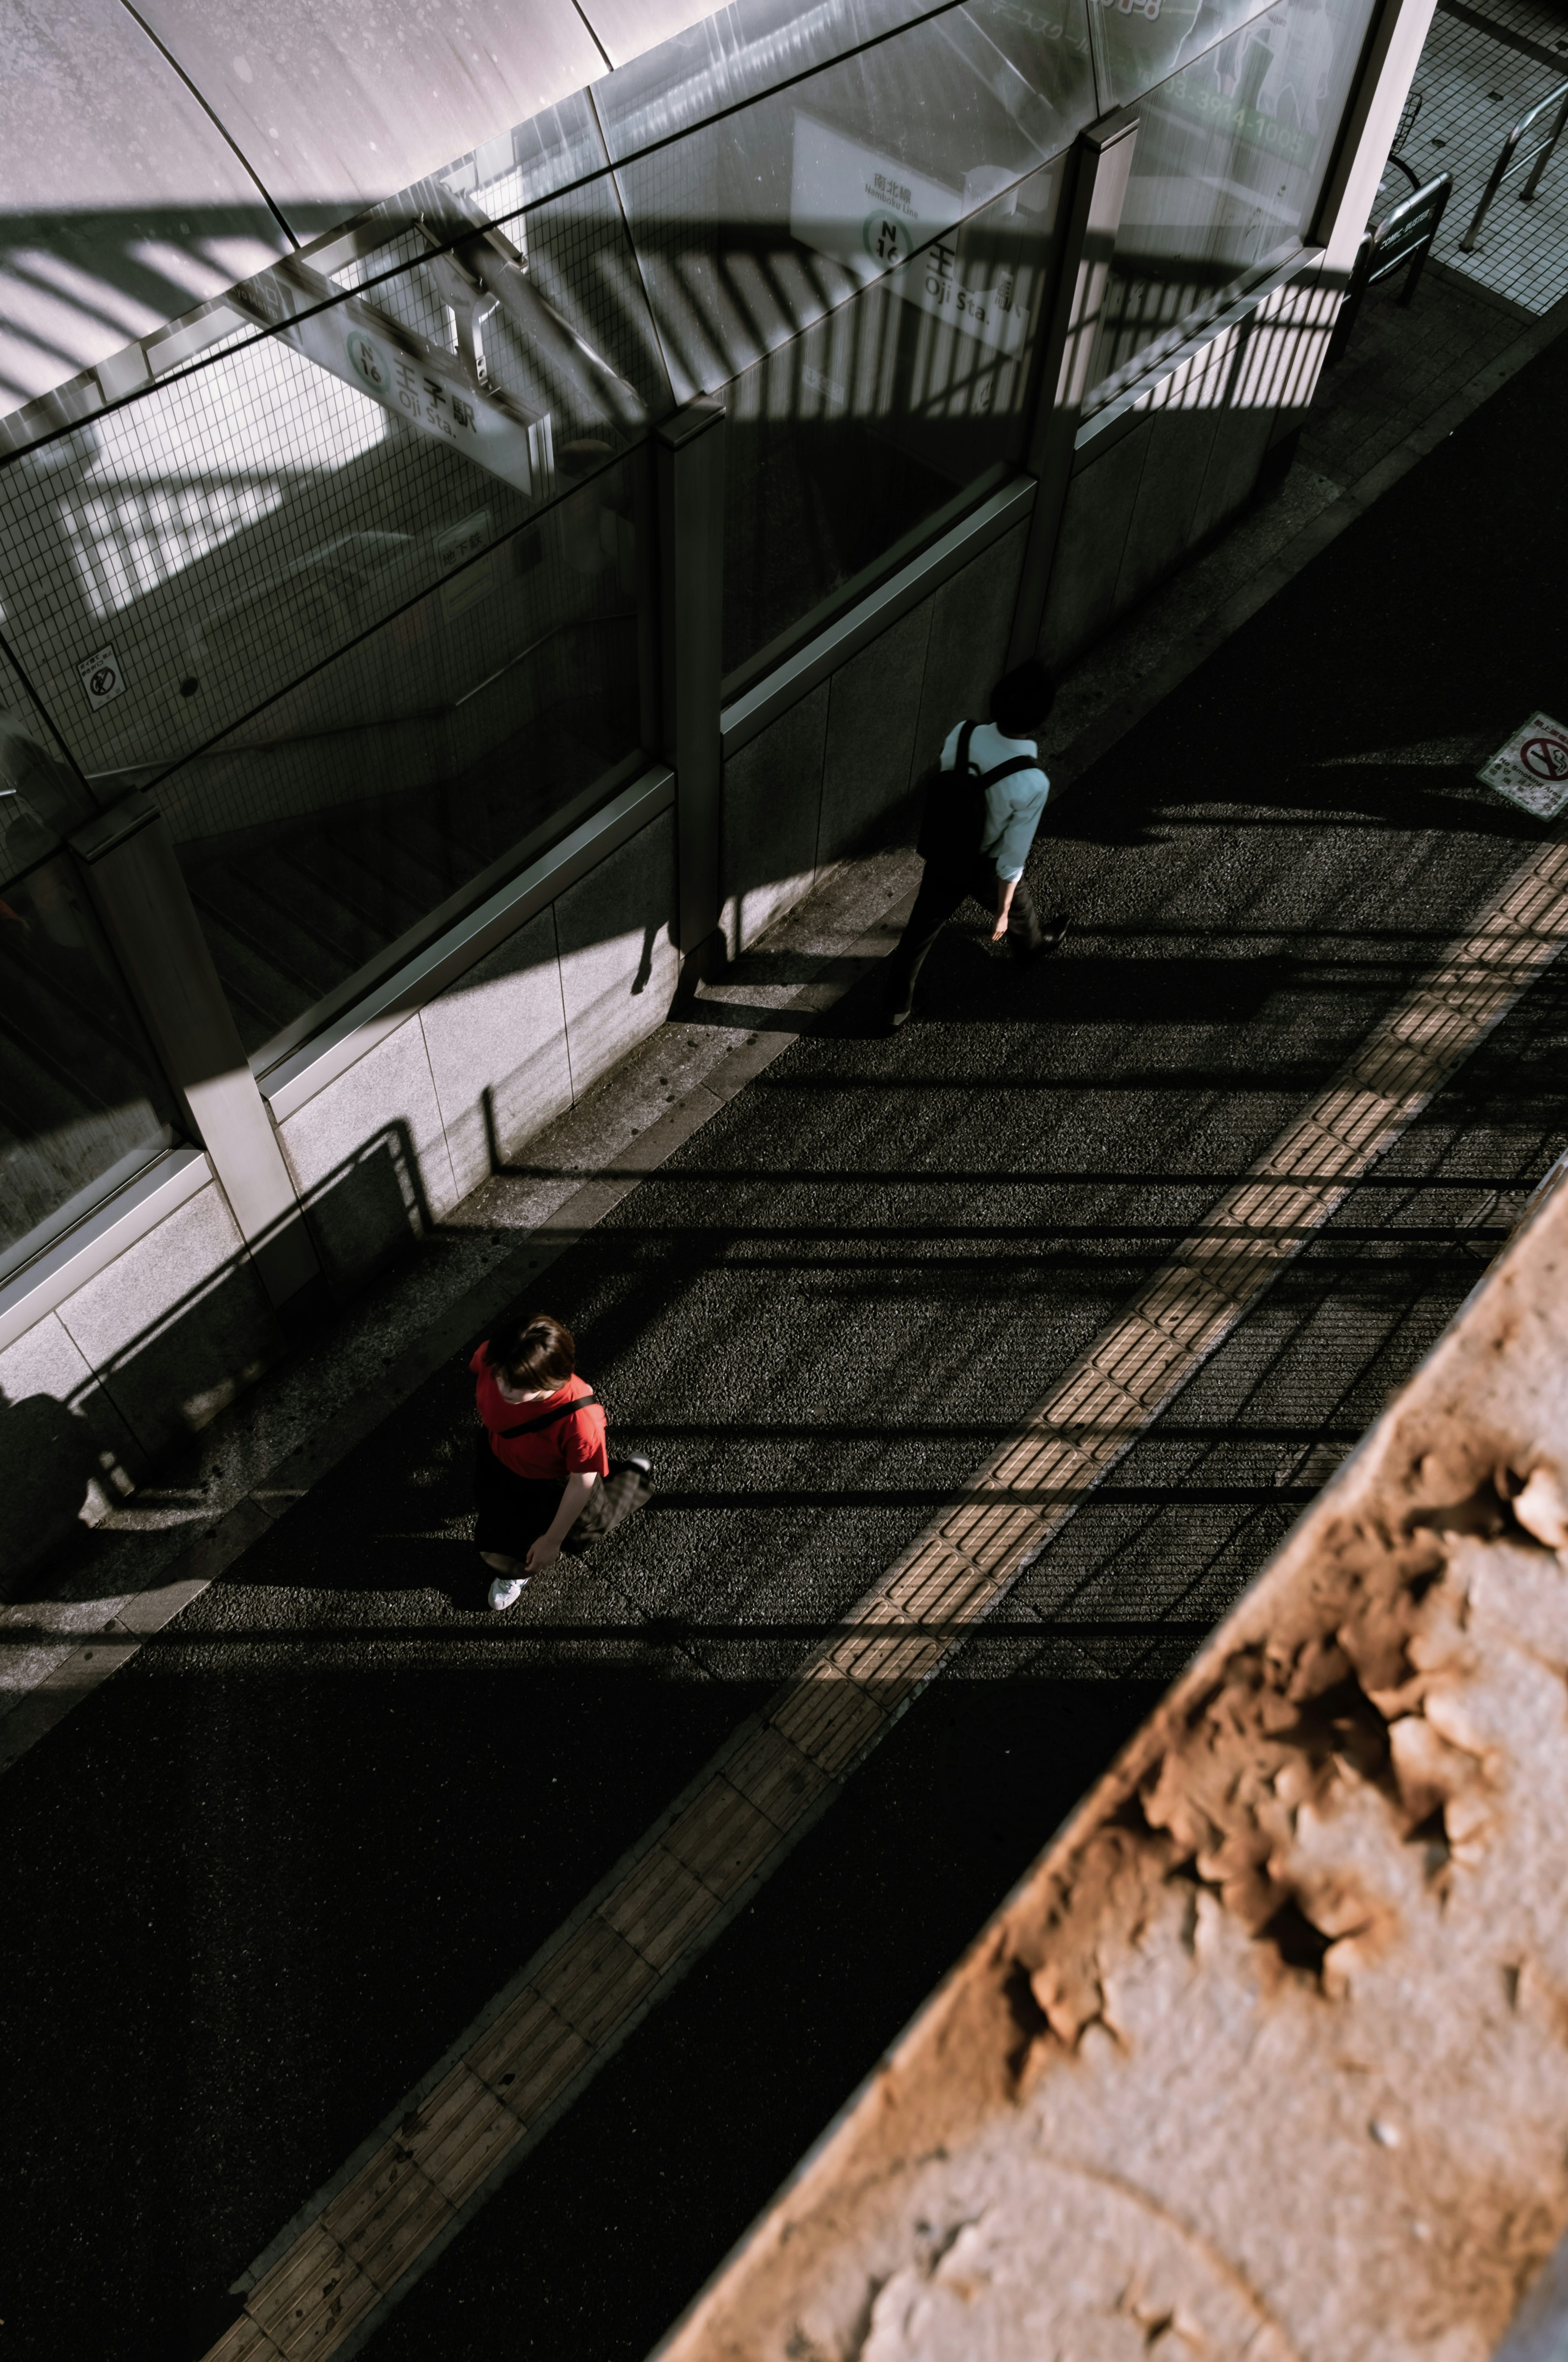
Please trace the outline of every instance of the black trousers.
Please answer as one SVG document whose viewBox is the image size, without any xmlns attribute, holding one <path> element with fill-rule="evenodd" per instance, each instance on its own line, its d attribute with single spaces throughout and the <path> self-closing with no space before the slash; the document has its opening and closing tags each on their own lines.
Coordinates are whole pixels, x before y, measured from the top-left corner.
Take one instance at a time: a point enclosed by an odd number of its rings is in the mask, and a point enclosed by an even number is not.
<svg viewBox="0 0 1568 2362">
<path fill-rule="evenodd" d="M 888 988 L 890 1001 L 894 1008 L 909 1004 L 923 964 L 940 930 L 972 894 L 994 921 L 997 906 L 997 875 L 992 863 L 983 855 L 973 855 L 967 862 L 933 859 L 927 862 L 911 916 L 890 959 Z M 1042 930 L 1027 884 L 1020 878 L 1011 905 L 1007 940 L 1016 953 L 1026 955 L 1040 948 Z"/>
</svg>

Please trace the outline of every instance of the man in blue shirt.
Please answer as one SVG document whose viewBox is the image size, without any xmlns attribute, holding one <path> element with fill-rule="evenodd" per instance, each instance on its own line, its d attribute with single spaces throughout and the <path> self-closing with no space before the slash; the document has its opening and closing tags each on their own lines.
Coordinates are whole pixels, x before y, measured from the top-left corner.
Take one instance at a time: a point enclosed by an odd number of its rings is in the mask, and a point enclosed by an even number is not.
<svg viewBox="0 0 1568 2362">
<path fill-rule="evenodd" d="M 1036 739 L 1054 703 L 1055 685 L 1043 665 L 1030 661 L 1005 676 L 992 693 L 989 723 L 957 724 L 943 745 L 938 774 L 931 783 L 918 845 L 927 864 L 910 919 L 888 964 L 885 1015 L 888 1030 L 897 1030 L 910 1018 L 917 976 L 938 933 L 971 893 L 992 916 L 992 943 L 1009 942 L 1016 956 L 1029 958 L 1058 947 L 1068 924 L 1065 913 L 1041 923 L 1022 874 L 1048 794 L 1048 780 L 1038 766 Z"/>
</svg>

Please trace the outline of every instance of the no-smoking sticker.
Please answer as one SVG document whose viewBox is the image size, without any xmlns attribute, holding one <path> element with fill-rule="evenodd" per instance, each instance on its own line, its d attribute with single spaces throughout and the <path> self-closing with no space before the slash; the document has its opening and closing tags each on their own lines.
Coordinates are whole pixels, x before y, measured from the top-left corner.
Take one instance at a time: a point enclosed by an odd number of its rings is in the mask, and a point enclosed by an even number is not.
<svg viewBox="0 0 1568 2362">
<path fill-rule="evenodd" d="M 1519 727 L 1501 749 L 1484 766 L 1477 775 L 1483 782 L 1541 819 L 1553 819 L 1568 803 L 1568 729 L 1539 711 Z"/>
<path fill-rule="evenodd" d="M 92 708 L 97 710 L 122 693 L 127 684 L 113 649 L 105 648 L 77 668 Z"/>
</svg>

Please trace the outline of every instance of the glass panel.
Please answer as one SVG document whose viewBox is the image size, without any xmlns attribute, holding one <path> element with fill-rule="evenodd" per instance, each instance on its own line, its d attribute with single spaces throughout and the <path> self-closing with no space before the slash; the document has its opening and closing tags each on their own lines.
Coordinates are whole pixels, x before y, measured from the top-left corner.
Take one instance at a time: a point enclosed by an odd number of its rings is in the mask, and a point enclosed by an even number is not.
<svg viewBox="0 0 1568 2362">
<path fill-rule="evenodd" d="M 1260 0 L 1091 0 L 1090 16 L 1095 69 L 1106 110 L 1137 100 L 1260 13 Z"/>
<path fill-rule="evenodd" d="M 1311 226 L 1370 21 L 1373 0 L 1280 0 L 1145 98 L 1095 363 L 1096 405 L 1102 405 L 1222 306 L 1250 276 L 1297 249 Z"/>
<path fill-rule="evenodd" d="M 57 847 L 66 833 L 93 815 L 95 808 L 82 781 L 60 755 L 56 742 L 13 665 L 0 649 L 0 883 L 24 871 Z"/>
<path fill-rule="evenodd" d="M 364 987 L 367 966 L 389 966 L 441 920 L 444 904 L 472 902 L 491 872 L 515 868 L 532 842 L 557 832 L 639 744 L 637 549 L 630 463 L 612 461 L 607 441 L 580 436 L 556 453 L 557 477 L 578 485 L 540 518 L 496 544 L 494 511 L 477 511 L 447 539 L 450 560 L 464 532 L 475 554 L 462 570 L 164 779 L 157 789 L 247 1049 L 282 1048 Z"/>
<path fill-rule="evenodd" d="M 1059 158 L 754 367 L 729 391 L 726 510 L 725 670 L 730 675 L 778 660 L 783 642 L 894 559 L 898 549 L 1021 457 L 1026 387 L 1049 271 L 1063 174 Z"/>
<path fill-rule="evenodd" d="M 620 162 L 675 132 L 694 127 L 724 109 L 742 104 L 905 23 L 930 13 L 930 0 L 819 0 L 804 10 L 797 0 L 731 0 L 731 4 L 653 48 L 597 83 L 592 91 L 611 159 Z"/>
<path fill-rule="evenodd" d="M 135 1172 L 173 1141 L 170 1111 L 154 1060 L 130 1009 L 69 855 L 60 855 L 0 888 L 0 1274 L 26 1256 L 14 1251 L 42 1223 L 55 1226 Z"/>
<path fill-rule="evenodd" d="M 717 390 L 878 280 L 903 270 L 970 215 L 1063 149 L 1095 112 L 1085 0 L 972 0 L 620 168 L 619 178 L 675 397 Z M 921 271 L 912 270 L 905 302 L 919 308 Z"/>
<path fill-rule="evenodd" d="M 592 443 L 611 456 L 628 447 L 668 399 L 615 192 L 605 176 L 507 224 L 517 263 L 487 246 L 488 281 L 477 285 L 439 257 L 409 264 L 430 239 L 418 223 L 400 232 L 399 275 L 381 280 L 389 257 L 372 258 L 365 292 L 334 304 L 333 284 L 294 261 L 236 293 L 279 324 L 51 444 L 15 455 L 0 470 L 0 528 L 5 613 L 18 655 L 86 778 L 112 793 L 187 759 L 444 578 L 471 555 L 477 531 L 493 545 L 543 511 L 572 479 L 556 465 L 562 449 Z M 450 199 L 431 197 L 437 234 L 451 233 Z"/>
</svg>

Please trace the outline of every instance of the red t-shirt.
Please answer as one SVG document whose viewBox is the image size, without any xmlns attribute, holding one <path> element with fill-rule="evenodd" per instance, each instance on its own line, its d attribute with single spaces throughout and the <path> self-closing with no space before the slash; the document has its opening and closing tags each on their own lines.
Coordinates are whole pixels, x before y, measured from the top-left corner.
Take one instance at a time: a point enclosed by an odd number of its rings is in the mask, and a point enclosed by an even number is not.
<svg viewBox="0 0 1568 2362">
<path fill-rule="evenodd" d="M 501 1393 L 494 1373 L 484 1361 L 485 1346 L 481 1344 L 469 1363 L 477 1377 L 477 1406 L 489 1434 L 491 1448 L 501 1463 L 521 1477 L 564 1482 L 568 1474 L 592 1470 L 603 1476 L 609 1473 L 606 1416 L 599 1404 L 561 1418 L 531 1434 L 504 1440 L 497 1430 L 542 1418 L 562 1401 L 576 1399 L 594 1392 L 587 1381 L 575 1375 L 547 1398 L 528 1402 L 510 1403 Z"/>
</svg>

